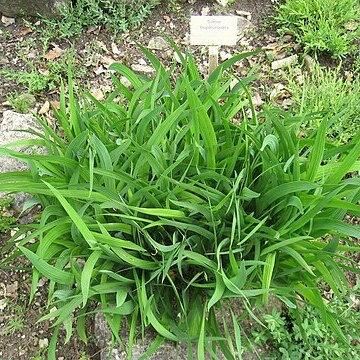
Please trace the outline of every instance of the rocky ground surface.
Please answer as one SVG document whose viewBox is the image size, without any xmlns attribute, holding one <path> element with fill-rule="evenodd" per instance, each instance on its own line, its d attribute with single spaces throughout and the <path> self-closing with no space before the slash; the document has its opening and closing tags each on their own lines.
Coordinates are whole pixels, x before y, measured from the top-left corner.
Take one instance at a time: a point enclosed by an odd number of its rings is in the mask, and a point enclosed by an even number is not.
<svg viewBox="0 0 360 360">
<path fill-rule="evenodd" d="M 259 109 L 264 102 L 273 102 L 286 109 L 291 105 L 291 95 L 287 90 L 281 72 L 289 65 L 298 69 L 303 62 L 304 68 L 311 69 L 312 58 L 301 59 L 301 49 L 295 44 L 291 35 L 278 36 L 275 30 L 267 25 L 275 7 L 272 0 L 243 0 L 225 8 L 208 1 L 190 1 L 183 4 L 175 11 L 169 11 L 166 6 L 157 8 L 153 14 L 141 27 L 115 38 L 101 27 L 88 27 L 81 36 L 74 39 L 50 39 L 46 37 L 46 28 L 43 21 L 36 19 L 21 20 L 2 16 L 0 27 L 0 71 L 0 136 L 0 145 L 23 136 L 11 131 L 18 127 L 16 121 L 20 121 L 23 126 L 32 126 L 33 116 L 13 113 L 14 106 L 8 98 L 12 93 L 23 94 L 28 105 L 26 112 L 45 117 L 48 122 L 54 122 L 51 106 L 58 107 L 60 78 L 66 78 L 67 67 L 63 65 L 71 54 L 74 67 L 74 76 L 78 90 L 88 90 L 99 100 L 103 100 L 112 87 L 108 68 L 115 60 L 129 66 L 136 72 L 151 76 L 153 70 L 137 46 L 136 40 L 147 47 L 167 65 L 177 60 L 173 51 L 160 35 L 164 33 L 172 38 L 182 51 L 190 50 L 205 75 L 209 64 L 206 47 L 189 45 L 189 15 L 239 15 L 239 40 L 235 47 L 221 47 L 219 57 L 221 62 L 237 53 L 245 51 L 264 50 L 238 64 L 236 70 L 239 76 L 243 76 L 253 69 L 259 74 L 253 95 L 254 105 Z M 17 359 L 42 359 L 50 342 L 52 324 L 48 321 L 37 323 L 37 319 L 46 311 L 46 282 L 44 278 L 33 302 L 29 305 L 28 298 L 31 282 L 27 262 L 23 260 L 14 264 L 17 269 L 0 269 L 0 360 Z M 101 320 L 96 322 L 92 321 L 88 324 L 88 332 L 93 335 L 90 339 L 89 345 L 85 345 L 75 337 L 67 344 L 58 346 L 57 359 L 69 360 L 76 359 L 106 359 L 106 331 L 102 327 Z M 184 348 L 175 349 L 167 343 L 153 359 L 184 359 Z M 7 76 L 13 71 L 19 73 L 26 70 L 34 75 L 30 80 L 22 82 Z M 8 210 L 20 221 L 36 220 L 36 213 L 20 215 L 13 210 Z M 20 164 L 9 163 L 0 157 L 0 172 Z M 29 85 L 36 87 L 40 81 L 46 81 L 43 90 L 35 90 L 28 94 Z M 0 236 L 0 247 L 6 243 L 12 233 L 6 232 Z M 248 358 L 258 358 L 267 349 L 257 349 L 257 353 L 247 354 Z M 112 358 L 124 359 L 124 352 L 118 351 Z M 133 353 L 143 350 L 142 344 Z M 299 75 L 301 81 L 301 69 Z"/>
</svg>

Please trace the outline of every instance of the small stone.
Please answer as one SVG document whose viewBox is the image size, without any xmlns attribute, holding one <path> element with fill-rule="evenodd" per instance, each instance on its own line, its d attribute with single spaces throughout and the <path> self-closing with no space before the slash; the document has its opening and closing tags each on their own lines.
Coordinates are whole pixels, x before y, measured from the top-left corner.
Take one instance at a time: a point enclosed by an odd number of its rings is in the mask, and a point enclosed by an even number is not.
<svg viewBox="0 0 360 360">
<path fill-rule="evenodd" d="M 220 51 L 219 55 L 222 62 L 223 61 L 224 61 L 231 58 L 232 56 L 231 54 L 225 51 Z"/>
<path fill-rule="evenodd" d="M 180 57 L 178 53 L 176 52 L 174 52 L 174 58 L 177 63 L 181 64 L 182 62 Z M 185 58 L 186 58 L 186 55 L 183 53 L 181 53 L 182 57 Z"/>
<path fill-rule="evenodd" d="M 6 27 L 7 27 L 15 23 L 15 19 L 13 18 L 8 17 L 4 16 L 2 16 L 1 19 L 2 24 Z"/>
<path fill-rule="evenodd" d="M 236 10 L 236 14 L 243 17 L 248 18 L 246 19 L 251 20 L 252 16 L 250 12 L 240 10 Z"/>
<path fill-rule="evenodd" d="M 285 44 L 290 43 L 293 39 L 293 37 L 292 36 L 287 34 L 288 35 L 284 35 L 282 38 L 282 42 Z"/>
<path fill-rule="evenodd" d="M 6 307 L 8 305 L 8 301 L 5 299 L 1 299 L 0 302 L 0 310 L 3 311 Z"/>
<path fill-rule="evenodd" d="M 275 70 L 294 64 L 298 60 L 298 56 L 297 55 L 293 55 L 283 59 L 274 61 L 271 63 L 271 67 L 274 71 Z"/>
<path fill-rule="evenodd" d="M 306 68 L 309 72 L 312 72 L 314 68 L 315 64 L 315 60 L 309 55 L 305 55 L 304 59 L 304 63 Z"/>
<path fill-rule="evenodd" d="M 148 48 L 152 50 L 163 50 L 169 47 L 169 43 L 163 38 L 161 36 L 158 36 L 151 38 L 148 44 Z"/>
<path fill-rule="evenodd" d="M 38 344 L 39 342 L 39 348 L 42 349 L 46 349 L 48 347 L 49 343 L 48 339 L 46 338 L 42 339 L 39 339 Z"/>
<path fill-rule="evenodd" d="M 255 107 L 260 107 L 263 103 L 263 102 L 259 93 L 257 91 L 253 96 L 252 98 L 252 102 Z"/>
<path fill-rule="evenodd" d="M 142 73 L 153 73 L 154 71 L 153 67 L 148 65 L 134 64 L 131 67 L 134 71 Z"/>
</svg>

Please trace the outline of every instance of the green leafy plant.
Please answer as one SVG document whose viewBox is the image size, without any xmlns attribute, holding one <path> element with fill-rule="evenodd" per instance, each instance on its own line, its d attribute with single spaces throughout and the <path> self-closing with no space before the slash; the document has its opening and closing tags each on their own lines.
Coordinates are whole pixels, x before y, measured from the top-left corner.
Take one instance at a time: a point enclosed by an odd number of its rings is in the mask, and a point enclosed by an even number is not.
<svg viewBox="0 0 360 360">
<path fill-rule="evenodd" d="M 59 110 L 54 109 L 63 138 L 40 118 L 45 135 L 38 134 L 39 140 L 26 140 L 16 144 L 45 146 L 46 155 L 25 155 L 5 146 L 0 152 L 29 162 L 30 171 L 0 174 L 0 191 L 16 192 L 25 190 L 37 199 L 44 209 L 39 223 L 21 228 L 2 251 L 6 251 L 15 245 L 18 251 L 4 261 L 10 261 L 22 252 L 34 266 L 31 293 L 33 299 L 40 276 L 49 277 L 49 308 L 57 308 L 41 319 L 54 319 L 54 337 L 49 346 L 50 358 L 55 358 L 56 337 L 62 324 L 69 340 L 75 314 L 79 336 L 86 342 L 85 318 L 93 301 L 97 303 L 97 311 L 105 314 L 115 340 L 123 344 L 118 334 L 122 323 L 127 317 L 129 326 L 128 358 L 132 358 L 132 343 L 150 325 L 159 335 L 143 356 L 150 356 L 165 339 L 188 343 L 190 355 L 195 344 L 199 360 L 208 352 L 214 357 L 219 350 L 229 359 L 237 358 L 242 352 L 240 324 L 232 306 L 235 301 L 241 304 L 243 311 L 256 319 L 251 308 L 267 301 L 270 293 L 296 312 L 300 302 L 309 302 L 320 313 L 322 320 L 345 342 L 349 341 L 340 329 L 341 317 L 331 312 L 318 289 L 318 281 L 327 281 L 338 298 L 346 292 L 347 284 L 342 268 L 352 269 L 337 252 L 358 251 L 358 247 L 339 245 L 339 234 L 359 237 L 359 229 L 342 222 L 345 212 L 359 216 L 359 178 L 343 179 L 348 172 L 359 170 L 360 132 L 346 148 L 330 146 L 325 141 L 327 121 L 323 121 L 314 139 L 298 139 L 299 118 L 277 110 L 267 109 L 261 116 L 265 121 L 258 122 L 247 87 L 253 78 L 251 73 L 232 87 L 231 66 L 250 54 L 240 54 L 222 63 L 208 79 L 203 79 L 190 55 L 185 56 L 173 45 L 182 63 L 182 69 L 175 72 L 176 63 L 168 71 L 147 49 L 141 48 L 156 70 L 156 76 L 150 79 L 139 76 L 122 64 L 112 64 L 110 69 L 129 80 L 133 87 L 127 88 L 114 76 L 115 91 L 102 103 L 89 95 L 80 104 L 75 100 L 71 71 L 69 75 L 67 98 L 62 88 Z M 328 243 L 317 239 L 329 235 Z M 246 115 L 250 108 L 251 118 Z"/>
<path fill-rule="evenodd" d="M 15 218 L 11 212 L 9 212 L 9 211 L 13 202 L 13 198 L 4 197 L 6 198 L 0 198 L 0 233 L 2 232 L 9 231 L 16 222 L 16 216 Z"/>
<path fill-rule="evenodd" d="M 354 42 L 360 35 L 360 26 L 359 22 L 360 14 L 360 5 L 358 0 L 339 0 L 335 1 L 329 0 L 287 0 L 283 3 L 280 1 L 277 7 L 277 15 L 275 19 L 276 23 L 281 26 L 281 32 L 290 32 L 294 34 L 297 41 L 304 46 L 305 51 L 328 52 L 335 57 L 342 57 L 352 52 L 356 49 Z"/>
<path fill-rule="evenodd" d="M 360 339 L 359 335 L 360 319 L 358 306 L 355 301 L 358 296 L 359 283 L 350 290 L 348 295 L 342 300 L 335 298 L 330 301 L 328 305 L 331 310 L 350 322 L 351 326 L 345 326 L 343 330 L 349 337 L 350 341 L 350 346 L 342 342 L 326 327 L 312 306 L 306 306 L 300 309 L 301 319 L 300 324 L 291 310 L 282 313 L 274 307 L 272 313 L 261 316 L 267 325 L 267 330 L 253 331 L 250 341 L 261 344 L 268 342 L 271 346 L 273 350 L 273 355 L 268 357 L 268 359 L 298 360 L 303 359 L 326 359 L 333 358 L 352 359 L 356 358 L 360 350 Z M 306 339 L 303 338 L 303 331 L 306 335 Z"/>
<path fill-rule="evenodd" d="M 160 0 L 141 0 L 137 1 L 117 0 L 79 0 L 62 9 L 62 17 L 58 20 L 44 20 L 46 27 L 43 31 L 47 38 L 52 37 L 71 37 L 80 34 L 86 26 L 103 26 L 115 33 L 124 32 L 130 29 L 138 26 L 148 17 L 155 6 L 159 4 Z"/>
<path fill-rule="evenodd" d="M 25 320 L 26 310 L 24 306 L 14 304 L 10 302 L 9 302 L 8 306 L 11 310 L 12 316 L 6 321 L 2 330 L 1 329 L 1 334 L 5 336 L 13 334 L 17 332 L 18 331 L 23 329 L 25 325 Z"/>
<path fill-rule="evenodd" d="M 360 81 L 358 77 L 352 79 L 344 78 L 341 74 L 341 65 L 335 69 L 326 69 L 316 65 L 313 71 L 309 74 L 305 74 L 303 84 L 290 77 L 289 80 L 288 88 L 292 95 L 292 99 L 294 102 L 294 111 L 297 113 L 317 114 L 302 124 L 302 131 L 309 135 L 320 126 L 322 119 L 327 119 L 328 123 L 327 135 L 330 142 L 338 144 L 347 144 L 360 131 L 360 103 L 358 97 L 360 90 Z"/>
<path fill-rule="evenodd" d="M 20 94 L 16 92 L 12 92 L 14 93 L 10 93 L 7 97 L 7 99 L 13 108 L 16 112 L 25 113 L 29 113 L 29 111 L 30 107 L 34 105 L 36 101 L 35 97 L 31 94 L 26 93 Z"/>
<path fill-rule="evenodd" d="M 42 62 L 32 62 L 25 58 L 23 54 L 19 55 L 26 64 L 27 70 L 22 71 L 5 69 L 0 71 L 0 74 L 4 75 L 9 80 L 15 81 L 26 86 L 27 90 L 30 94 L 37 94 L 42 93 L 45 91 L 53 90 L 60 86 L 62 79 L 67 77 L 68 59 L 72 59 L 74 55 L 73 50 L 68 50 L 66 54 L 63 54 L 61 58 L 47 61 L 46 63 Z M 74 71 L 75 77 L 79 77 L 84 76 L 84 69 L 86 68 L 77 62 L 74 66 Z M 19 105 L 15 98 L 11 98 L 16 105 Z M 25 105 L 23 101 L 21 105 Z"/>
</svg>

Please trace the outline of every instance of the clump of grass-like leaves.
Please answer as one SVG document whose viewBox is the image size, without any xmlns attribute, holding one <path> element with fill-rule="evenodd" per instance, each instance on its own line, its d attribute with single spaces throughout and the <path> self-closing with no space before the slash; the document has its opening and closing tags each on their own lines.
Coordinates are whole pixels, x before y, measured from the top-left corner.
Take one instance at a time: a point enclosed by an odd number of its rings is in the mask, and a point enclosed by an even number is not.
<svg viewBox="0 0 360 360">
<path fill-rule="evenodd" d="M 284 2 L 280 2 L 277 6 L 277 15 L 275 19 L 277 24 L 281 26 L 281 32 L 289 32 L 293 33 L 297 41 L 304 46 L 305 51 L 326 52 L 330 54 L 334 57 L 342 57 L 357 50 L 354 43 L 358 39 L 360 32 L 359 22 L 360 8 L 359 0 L 287 0 Z"/>
<path fill-rule="evenodd" d="M 0 152 L 23 160 L 29 164 L 30 171 L 0 174 L 0 191 L 16 192 L 25 190 L 36 198 L 43 207 L 40 223 L 24 227 L 8 244 L 18 246 L 14 256 L 24 254 L 34 265 L 31 298 L 35 293 L 40 275 L 49 278 L 49 308 L 57 308 L 41 319 L 54 319 L 55 338 L 62 323 L 70 337 L 75 313 L 79 336 L 86 341 L 85 318 L 92 300 L 98 304 L 97 311 L 105 313 L 114 338 L 120 342 L 119 331 L 123 317 L 130 323 L 128 357 L 140 323 L 142 329 L 151 326 L 159 335 L 146 355 L 155 350 L 163 338 L 196 345 L 198 359 L 203 359 L 206 350 L 214 357 L 219 350 L 230 360 L 242 355 L 239 315 L 230 309 L 231 324 L 220 324 L 218 313 L 226 310 L 230 301 L 238 301 L 252 317 L 252 307 L 266 302 L 271 294 L 296 311 L 301 302 L 308 302 L 318 310 L 324 320 L 343 341 L 347 341 L 341 330 L 340 319 L 329 311 L 317 286 L 318 281 L 326 281 L 339 298 L 348 286 L 342 268 L 352 269 L 337 252 L 355 250 L 355 247 L 339 245 L 339 236 L 359 236 L 359 229 L 341 222 L 346 212 L 359 216 L 359 178 L 343 178 L 348 172 L 359 170 L 360 133 L 345 147 L 333 147 L 325 142 L 327 122 L 322 123 L 314 140 L 298 139 L 299 119 L 278 111 L 267 110 L 259 123 L 254 110 L 250 121 L 244 113 L 248 106 L 253 110 L 247 87 L 251 76 L 230 87 L 234 77 L 225 72 L 248 54 L 242 54 L 224 62 L 208 79 L 202 79 L 191 56 L 185 57 L 178 51 L 183 67 L 181 74 L 173 79 L 174 66 L 167 71 L 149 51 L 142 49 L 156 70 L 156 77 L 149 79 L 139 76 L 121 64 L 112 64 L 111 69 L 131 82 L 133 88 L 127 88 L 114 76 L 115 90 L 103 104 L 90 96 L 82 107 L 76 102 L 70 75 L 68 98 L 62 90 L 60 111 L 53 110 L 64 134 L 62 138 L 43 120 L 39 119 L 44 129 L 38 140 L 27 140 L 21 144 L 45 146 L 47 155 L 25 155 L 6 147 Z M 50 345 L 50 353 L 54 354 L 55 340 Z M 328 235 L 329 242 L 317 240 Z"/>
</svg>

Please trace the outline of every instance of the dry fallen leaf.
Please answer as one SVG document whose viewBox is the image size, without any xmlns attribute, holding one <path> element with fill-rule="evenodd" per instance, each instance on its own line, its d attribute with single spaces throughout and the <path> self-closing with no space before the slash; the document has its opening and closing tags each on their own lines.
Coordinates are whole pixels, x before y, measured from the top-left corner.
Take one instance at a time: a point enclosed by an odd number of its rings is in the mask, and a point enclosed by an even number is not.
<svg viewBox="0 0 360 360">
<path fill-rule="evenodd" d="M 88 34 L 94 33 L 95 35 L 99 35 L 101 28 L 101 26 L 99 26 L 91 25 L 86 32 Z"/>
<path fill-rule="evenodd" d="M 49 101 L 45 101 L 45 102 L 40 109 L 38 113 L 40 115 L 42 115 L 46 113 L 50 110 L 50 105 Z"/>
<path fill-rule="evenodd" d="M 50 102 L 52 107 L 58 110 L 60 109 L 60 102 L 56 100 L 54 100 Z"/>
<path fill-rule="evenodd" d="M 114 42 L 111 44 L 112 52 L 112 53 L 116 55 L 120 55 L 121 53 L 121 52 L 118 48 L 116 44 Z"/>
<path fill-rule="evenodd" d="M 105 52 L 108 53 L 109 51 L 106 46 L 104 42 L 100 41 L 96 41 L 97 45 Z"/>
<path fill-rule="evenodd" d="M 98 68 L 94 70 L 94 73 L 97 75 L 99 75 L 105 72 L 106 72 L 106 71 L 103 66 L 99 66 Z"/>
<path fill-rule="evenodd" d="M 351 21 L 349 22 L 344 25 L 345 29 L 350 31 L 354 31 L 358 28 L 359 24 L 358 23 L 354 21 Z"/>
<path fill-rule="evenodd" d="M 115 58 L 114 60 L 111 56 L 102 56 L 101 58 L 101 62 L 105 68 L 108 68 L 111 64 L 115 62 Z"/>
<path fill-rule="evenodd" d="M 21 34 L 24 36 L 28 34 L 33 32 L 31 28 L 30 27 L 26 27 L 21 30 Z"/>
<path fill-rule="evenodd" d="M 52 60 L 56 58 L 59 58 L 64 52 L 64 50 L 63 50 L 57 46 L 53 46 L 55 47 L 42 57 L 48 60 Z"/>
<path fill-rule="evenodd" d="M 12 297 L 17 297 L 18 283 L 18 281 L 14 281 L 14 283 L 6 285 L 6 295 Z"/>
<path fill-rule="evenodd" d="M 39 70 L 38 70 L 40 74 L 45 76 L 49 76 L 50 73 L 48 69 L 39 68 Z"/>
<path fill-rule="evenodd" d="M 96 89 L 91 92 L 91 93 L 94 98 L 99 101 L 105 100 L 104 99 L 104 95 L 101 89 Z"/>
<path fill-rule="evenodd" d="M 201 10 L 201 14 L 202 16 L 206 16 L 210 13 L 210 9 L 209 6 L 205 6 L 207 7 L 203 7 Z"/>
</svg>

